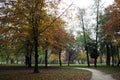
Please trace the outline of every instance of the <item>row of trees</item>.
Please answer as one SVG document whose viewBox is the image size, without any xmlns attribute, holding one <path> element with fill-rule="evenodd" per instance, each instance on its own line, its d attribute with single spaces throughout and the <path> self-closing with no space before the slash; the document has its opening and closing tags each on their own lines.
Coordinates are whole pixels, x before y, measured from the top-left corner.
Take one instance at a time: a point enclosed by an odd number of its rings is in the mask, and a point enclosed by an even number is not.
<svg viewBox="0 0 120 80">
<path fill-rule="evenodd" d="M 106 55 L 110 56 L 109 52 L 111 48 L 111 51 L 112 55 L 111 53 L 112 59 L 112 64 L 113 66 L 115 62 L 114 59 L 115 61 L 114 56 L 117 55 L 118 55 L 118 67 L 120 63 L 119 54 L 119 50 L 118 50 L 120 43 L 119 45 L 120 33 L 119 35 L 120 29 L 119 28 L 120 24 L 119 20 L 120 16 L 120 11 L 119 13 L 120 7 L 120 1 L 119 0 L 115 0 L 115 3 L 107 8 L 106 9 L 106 14 L 104 15 L 106 20 L 105 24 L 103 26 L 104 32 L 105 30 L 105 34 L 104 38 L 106 39 L 107 47 L 108 54 Z M 110 59 L 108 56 L 108 65 L 110 65 Z"/>
<path fill-rule="evenodd" d="M 88 24 L 88 22 L 86 23 L 85 14 L 85 10 L 83 9 L 79 9 L 78 17 L 80 21 L 81 27 L 83 31 L 82 33 L 79 33 L 77 38 L 76 41 L 77 42 L 76 45 L 77 46 L 81 47 L 83 50 L 86 50 L 87 59 L 88 67 L 90 66 L 89 60 L 89 56 L 90 54 L 91 58 L 94 58 L 94 65 L 96 68 L 97 60 L 98 56 L 100 56 L 100 60 L 102 64 L 102 56 L 105 55 L 106 55 L 106 63 L 109 67 L 110 66 L 111 60 L 112 57 L 112 65 L 113 67 L 116 62 L 119 67 L 120 62 L 119 55 L 119 45 L 120 33 L 119 28 L 120 24 L 119 20 L 120 16 L 120 2 L 119 0 L 115 0 L 115 3 L 114 4 L 107 7 L 104 11 L 103 13 L 100 2 L 102 1 L 98 0 L 95 0 L 95 5 L 92 7 L 95 7 L 94 10 L 96 17 L 95 19 L 96 23 L 93 23 L 95 24 L 91 26 L 94 27 L 95 32 L 95 36 L 94 40 L 91 36 L 91 32 L 88 30 L 92 30 L 93 29 L 88 29 L 88 27 L 85 27 L 90 25 L 86 25 Z"/>
<path fill-rule="evenodd" d="M 45 0 L 18 0 L 13 2 L 8 3 L 5 8 L 1 8 L 0 23 L 0 39 L 1 55 L 5 56 L 7 61 L 9 59 L 11 54 L 15 55 L 19 55 L 17 57 L 23 53 L 24 56 L 25 54 L 25 61 L 27 66 L 30 67 L 31 67 L 31 58 L 33 55 L 34 54 L 35 59 L 35 63 L 34 72 L 37 73 L 39 72 L 38 67 L 39 48 L 39 47 L 43 47 L 42 48 L 45 53 L 45 65 L 47 68 L 47 62 L 48 51 L 49 49 L 55 53 L 58 53 L 60 57 L 59 58 L 60 66 L 61 64 L 61 51 L 67 48 L 74 40 L 73 36 L 69 33 L 67 33 L 63 27 L 64 23 L 64 21 L 60 18 L 64 12 L 60 15 L 59 16 L 56 14 L 57 8 L 60 2 L 60 0 L 51 0 L 53 1 Z M 8 53 L 6 49 L 10 49 L 9 53 Z M 65 10 L 66 11 L 70 6 Z M 4 54 L 6 53 L 7 55 Z"/>
</svg>

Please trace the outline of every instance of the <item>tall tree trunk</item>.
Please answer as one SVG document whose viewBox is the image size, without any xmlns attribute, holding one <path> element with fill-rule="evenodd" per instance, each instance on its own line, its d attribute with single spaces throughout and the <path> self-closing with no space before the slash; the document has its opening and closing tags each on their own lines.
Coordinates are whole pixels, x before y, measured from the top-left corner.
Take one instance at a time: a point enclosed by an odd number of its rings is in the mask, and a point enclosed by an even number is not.
<svg viewBox="0 0 120 80">
<path fill-rule="evenodd" d="M 97 58 L 94 58 L 94 67 L 97 67 Z"/>
<path fill-rule="evenodd" d="M 34 39 L 35 43 L 35 62 L 34 73 L 38 73 L 39 72 L 38 69 L 38 43 L 37 38 Z"/>
<path fill-rule="evenodd" d="M 120 62 L 119 51 L 119 47 L 117 45 L 116 49 L 117 47 L 117 52 L 118 56 L 116 57 L 118 57 L 118 61 L 117 66 L 119 66 Z"/>
<path fill-rule="evenodd" d="M 68 66 L 70 66 L 70 60 L 71 56 L 69 51 L 68 60 Z"/>
<path fill-rule="evenodd" d="M 110 66 L 110 53 L 109 44 L 107 42 L 106 46 L 107 52 L 106 58 L 107 56 L 106 61 L 107 66 Z"/>
<path fill-rule="evenodd" d="M 115 62 L 114 59 L 114 55 L 112 53 L 112 65 L 113 67 Z"/>
<path fill-rule="evenodd" d="M 85 28 L 84 25 L 84 21 L 83 16 L 81 16 L 82 23 L 83 33 L 84 37 L 84 41 L 85 47 L 84 45 L 86 52 L 87 58 L 87 62 L 89 68 L 90 66 L 89 59 L 88 50 L 86 38 Z"/>
<path fill-rule="evenodd" d="M 26 59 L 26 65 L 29 69 L 31 66 L 31 55 L 32 49 L 30 43 L 30 41 L 28 39 L 26 42 L 26 54 L 25 59 L 26 57 L 25 61 Z"/>
<path fill-rule="evenodd" d="M 114 58 L 114 54 L 116 54 L 116 49 L 114 45 L 113 47 L 111 43 L 111 51 L 112 61 L 112 65 L 113 67 L 115 62 Z"/>
<path fill-rule="evenodd" d="M 33 34 L 34 46 L 35 59 L 35 62 L 34 73 L 39 73 L 38 66 L 38 56 L 39 58 L 38 51 L 38 31 L 37 26 L 34 27 L 33 25 Z"/>
<path fill-rule="evenodd" d="M 90 67 L 89 56 L 88 51 L 88 47 L 86 45 L 86 49 L 87 61 L 88 67 Z"/>
<path fill-rule="evenodd" d="M 59 60 L 60 68 L 62 66 L 61 55 L 61 50 L 59 53 Z"/>
<path fill-rule="evenodd" d="M 98 0 L 97 1 L 96 5 L 97 4 L 96 8 L 97 6 L 96 15 L 97 13 L 96 20 L 96 44 L 95 49 L 96 47 L 96 54 L 95 52 L 96 56 L 94 62 L 94 67 L 97 67 L 97 59 L 98 55 L 97 57 L 98 53 L 98 34 L 99 22 L 99 13 L 100 1 Z"/>
<path fill-rule="evenodd" d="M 32 58 L 30 53 L 29 52 L 28 64 L 28 68 L 31 68 L 31 60 Z"/>
<path fill-rule="evenodd" d="M 117 64 L 118 68 L 120 64 L 120 59 Z"/>
<path fill-rule="evenodd" d="M 28 57 L 29 56 L 25 55 L 25 62 L 26 68 L 28 65 Z"/>
<path fill-rule="evenodd" d="M 45 50 L 45 67 L 48 67 L 48 52 L 49 51 Z"/>
</svg>

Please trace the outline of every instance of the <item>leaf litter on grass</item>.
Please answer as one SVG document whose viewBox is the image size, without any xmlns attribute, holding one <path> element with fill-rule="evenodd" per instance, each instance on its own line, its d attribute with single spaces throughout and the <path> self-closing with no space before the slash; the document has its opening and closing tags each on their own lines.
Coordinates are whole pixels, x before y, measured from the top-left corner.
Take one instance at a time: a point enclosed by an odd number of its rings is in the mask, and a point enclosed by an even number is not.
<svg viewBox="0 0 120 80">
<path fill-rule="evenodd" d="M 34 74 L 32 69 L 21 69 L 15 70 L 13 69 L 9 70 L 11 69 L 7 70 L 8 69 L 4 70 L 0 70 L 0 80 L 90 80 L 91 74 L 91 72 L 82 70 L 69 69 L 63 68 L 40 68 L 39 70 L 40 72 L 36 74 Z"/>
</svg>

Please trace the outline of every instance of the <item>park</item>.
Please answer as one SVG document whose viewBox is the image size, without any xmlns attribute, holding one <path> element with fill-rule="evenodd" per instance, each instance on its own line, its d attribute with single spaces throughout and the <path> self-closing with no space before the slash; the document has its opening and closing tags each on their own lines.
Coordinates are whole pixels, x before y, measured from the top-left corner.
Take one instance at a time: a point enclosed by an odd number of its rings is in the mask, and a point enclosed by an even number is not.
<svg viewBox="0 0 120 80">
<path fill-rule="evenodd" d="M 120 80 L 120 22 L 120 0 L 109 0 L 108 2 L 103 0 L 88 0 L 90 1 L 82 0 L 0 0 L 0 80 Z"/>
</svg>

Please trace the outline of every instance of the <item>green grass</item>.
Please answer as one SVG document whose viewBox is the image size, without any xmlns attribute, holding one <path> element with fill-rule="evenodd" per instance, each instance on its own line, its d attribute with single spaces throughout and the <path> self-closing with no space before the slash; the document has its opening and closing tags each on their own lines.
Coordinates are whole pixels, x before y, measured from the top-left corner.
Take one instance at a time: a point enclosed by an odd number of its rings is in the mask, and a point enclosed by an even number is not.
<svg viewBox="0 0 120 80">
<path fill-rule="evenodd" d="M 72 67 L 87 67 L 87 64 L 70 64 L 69 66 Z M 59 66 L 59 64 L 48 64 L 48 66 Z M 62 64 L 63 67 L 68 67 L 68 65 L 69 64 Z M 97 66 L 107 66 L 104 64 L 97 64 Z M 91 67 L 94 67 L 94 64 L 90 64 Z M 44 64 L 39 64 L 39 66 L 44 66 Z"/>
<path fill-rule="evenodd" d="M 46 68 L 42 67 L 39 68 L 39 70 L 40 72 L 36 74 L 33 73 L 33 68 L 29 69 L 26 68 L 22 66 L 21 67 L 15 66 L 5 66 L 7 67 L 2 66 L 1 68 L 0 66 L 0 80 L 90 80 L 91 76 L 91 72 L 84 70 L 79 70 L 67 68 L 51 67 Z"/>
<path fill-rule="evenodd" d="M 87 64 L 70 64 L 70 67 L 87 67 Z M 23 64 L 0 64 L 0 66 L 26 66 Z M 48 66 L 59 66 L 59 64 L 48 64 Z M 97 66 L 107 66 L 104 64 L 97 64 Z M 63 67 L 68 67 L 68 64 L 62 64 Z M 45 66 L 45 64 L 39 64 L 39 66 Z M 90 64 L 91 67 L 95 66 L 93 65 L 95 64 Z M 31 65 L 34 66 L 34 64 Z"/>
<path fill-rule="evenodd" d="M 111 74 L 113 78 L 117 79 L 115 80 L 120 80 L 120 67 L 116 67 L 106 66 L 107 67 L 103 66 L 105 67 L 99 67 L 95 68 L 107 74 Z"/>
<path fill-rule="evenodd" d="M 111 74 L 120 72 L 120 67 L 113 67 L 109 66 L 111 67 L 107 66 L 103 66 L 105 67 L 99 67 L 95 68 L 107 74 Z"/>
</svg>

